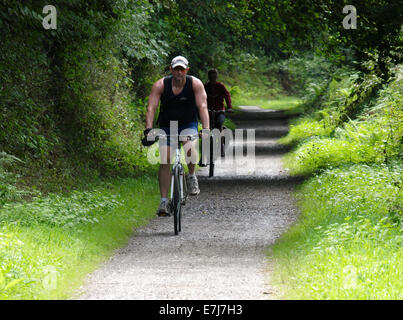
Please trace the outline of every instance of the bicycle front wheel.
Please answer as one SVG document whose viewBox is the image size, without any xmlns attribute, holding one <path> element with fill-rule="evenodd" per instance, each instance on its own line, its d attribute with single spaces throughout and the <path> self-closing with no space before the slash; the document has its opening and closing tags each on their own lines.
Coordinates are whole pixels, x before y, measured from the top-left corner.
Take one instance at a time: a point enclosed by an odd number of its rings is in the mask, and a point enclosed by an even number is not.
<svg viewBox="0 0 403 320">
<path fill-rule="evenodd" d="M 182 170 L 182 173 L 180 175 L 180 181 L 182 181 L 182 188 L 183 192 L 182 197 L 182 206 L 185 206 L 188 196 L 188 190 L 187 183 L 185 175 L 185 174 Z"/>
<path fill-rule="evenodd" d="M 173 186 L 172 194 L 173 192 L 172 203 L 172 209 L 174 217 L 174 231 L 175 235 L 179 235 L 178 234 L 181 230 L 181 211 L 182 207 L 181 192 L 180 180 L 179 167 L 176 167 L 173 174 Z"/>
<path fill-rule="evenodd" d="M 210 144 L 210 157 L 209 162 L 210 160 L 209 167 L 209 177 L 215 176 L 214 175 L 214 151 L 214 142 L 213 137 L 211 137 Z"/>
</svg>

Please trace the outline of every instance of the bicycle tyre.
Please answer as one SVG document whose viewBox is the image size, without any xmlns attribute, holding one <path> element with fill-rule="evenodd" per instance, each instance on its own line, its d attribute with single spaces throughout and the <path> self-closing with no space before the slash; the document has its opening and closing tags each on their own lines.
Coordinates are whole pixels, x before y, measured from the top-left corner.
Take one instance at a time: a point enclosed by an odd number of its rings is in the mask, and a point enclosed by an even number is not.
<svg viewBox="0 0 403 320">
<path fill-rule="evenodd" d="M 215 176 L 214 175 L 214 157 L 213 159 L 214 154 L 213 150 L 214 148 L 213 137 L 211 137 L 210 144 L 210 154 L 209 173 L 209 177 Z"/>
<path fill-rule="evenodd" d="M 181 166 L 180 170 L 179 171 L 179 177 L 182 182 L 182 195 L 180 198 L 181 205 L 178 217 L 178 231 L 181 232 L 182 213 L 182 207 L 186 204 L 187 196 L 187 184 L 183 167 Z"/>
<path fill-rule="evenodd" d="M 182 203 L 180 195 L 180 186 L 179 181 L 180 183 L 179 167 L 176 167 L 174 171 L 173 177 L 174 181 L 173 186 L 173 192 L 172 209 L 174 217 L 174 232 L 176 236 L 180 232 L 181 226 L 181 209 Z"/>
<path fill-rule="evenodd" d="M 185 206 L 186 204 L 186 203 L 188 196 L 188 190 L 187 183 L 184 171 L 183 174 L 180 175 L 183 182 L 183 191 L 182 206 Z"/>
</svg>

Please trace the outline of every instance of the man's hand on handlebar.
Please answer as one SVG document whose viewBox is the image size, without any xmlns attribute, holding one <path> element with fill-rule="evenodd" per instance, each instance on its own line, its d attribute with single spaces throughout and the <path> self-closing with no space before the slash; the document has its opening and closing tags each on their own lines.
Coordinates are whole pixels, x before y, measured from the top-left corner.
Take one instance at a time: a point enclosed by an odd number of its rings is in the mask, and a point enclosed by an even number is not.
<svg viewBox="0 0 403 320">
<path fill-rule="evenodd" d="M 152 129 L 153 128 L 146 128 L 143 133 L 144 133 L 144 136 L 141 141 L 142 145 L 148 147 L 146 146 L 150 146 L 155 143 L 155 140 L 148 140 L 147 137 L 149 133 Z"/>
</svg>

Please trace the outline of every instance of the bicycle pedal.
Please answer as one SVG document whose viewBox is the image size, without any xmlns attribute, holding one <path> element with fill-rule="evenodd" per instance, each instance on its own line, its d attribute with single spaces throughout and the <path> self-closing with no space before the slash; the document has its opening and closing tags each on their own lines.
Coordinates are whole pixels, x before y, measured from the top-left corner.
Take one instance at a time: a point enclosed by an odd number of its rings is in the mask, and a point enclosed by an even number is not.
<svg viewBox="0 0 403 320">
<path fill-rule="evenodd" d="M 157 213 L 158 217 L 169 217 L 172 215 L 170 213 L 160 212 Z"/>
</svg>

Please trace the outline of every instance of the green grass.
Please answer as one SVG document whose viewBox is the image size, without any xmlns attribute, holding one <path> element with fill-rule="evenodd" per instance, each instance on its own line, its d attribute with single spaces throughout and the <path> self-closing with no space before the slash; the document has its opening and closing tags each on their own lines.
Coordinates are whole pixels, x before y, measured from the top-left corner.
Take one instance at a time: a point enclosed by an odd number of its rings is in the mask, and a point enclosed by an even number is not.
<svg viewBox="0 0 403 320">
<path fill-rule="evenodd" d="M 62 299 L 69 298 L 82 283 L 85 275 L 92 271 L 117 248 L 124 245 L 135 228 L 144 224 L 154 215 L 159 196 L 157 178 L 144 176 L 140 178 L 112 179 L 94 184 L 90 191 L 77 191 L 64 195 L 51 194 L 45 197 L 35 198 L 30 202 L 7 204 L 0 211 L 0 299 Z"/>
<path fill-rule="evenodd" d="M 258 106 L 264 109 L 279 110 L 287 110 L 287 111 L 295 109 L 301 102 L 300 98 L 289 96 L 279 96 L 281 97 L 269 99 L 259 98 L 258 99 L 254 98 L 241 98 L 236 101 L 237 105 L 251 105 Z"/>
<path fill-rule="evenodd" d="M 272 247 L 272 255 L 276 266 L 274 282 L 287 299 L 395 299 L 399 300 L 403 298 L 402 234 L 401 229 L 403 202 L 402 188 L 403 166 L 397 162 L 390 166 L 382 165 L 356 165 L 327 170 L 305 182 L 298 190 L 297 197 L 301 212 L 300 220 Z"/>
<path fill-rule="evenodd" d="M 401 75 L 380 90 L 371 101 L 361 106 L 354 118 L 343 123 L 339 122 L 341 111 L 347 104 L 349 86 L 344 82 L 333 81 L 325 93 L 318 92 L 316 101 L 302 118 L 293 121 L 288 135 L 278 141 L 294 148 L 284 159 L 291 174 L 309 177 L 297 190 L 296 197 L 301 214 L 296 224 L 277 241 L 270 252 L 276 269 L 273 281 L 287 299 L 392 299 L 399 300 L 403 299 L 402 230 L 403 206 L 403 187 L 402 138 L 403 137 Z"/>
<path fill-rule="evenodd" d="M 281 86 L 280 82 L 274 76 L 267 77 L 255 72 L 244 74 L 238 73 L 223 75 L 219 77 L 218 81 L 221 81 L 225 84 L 231 95 L 232 104 L 236 110 L 239 105 L 249 105 L 258 106 L 264 109 L 281 110 L 292 113 L 299 113 L 299 108 L 298 107 L 302 101 L 300 98 L 290 95 L 291 93 L 284 90 Z"/>
<path fill-rule="evenodd" d="M 304 118 L 300 118 L 295 122 L 290 124 L 290 130 L 288 134 L 277 141 L 279 143 L 287 145 L 295 146 L 306 139 L 313 137 L 320 137 L 325 136 L 323 137 L 329 136 L 332 131 L 331 127 L 325 125 L 323 121 L 317 121 L 314 119 L 308 117 Z"/>
<path fill-rule="evenodd" d="M 401 152 L 401 138 L 403 134 L 403 127 L 402 122 L 391 116 L 379 116 L 363 121 L 350 121 L 344 124 L 343 128 L 337 128 L 331 135 L 331 129 L 316 121 L 303 120 L 299 124 L 292 126 L 289 134 L 279 141 L 296 147 L 292 152 L 286 155 L 284 159 L 287 166 L 292 174 L 301 175 L 310 175 L 322 169 L 353 163 L 384 163 L 398 157 Z"/>
</svg>

